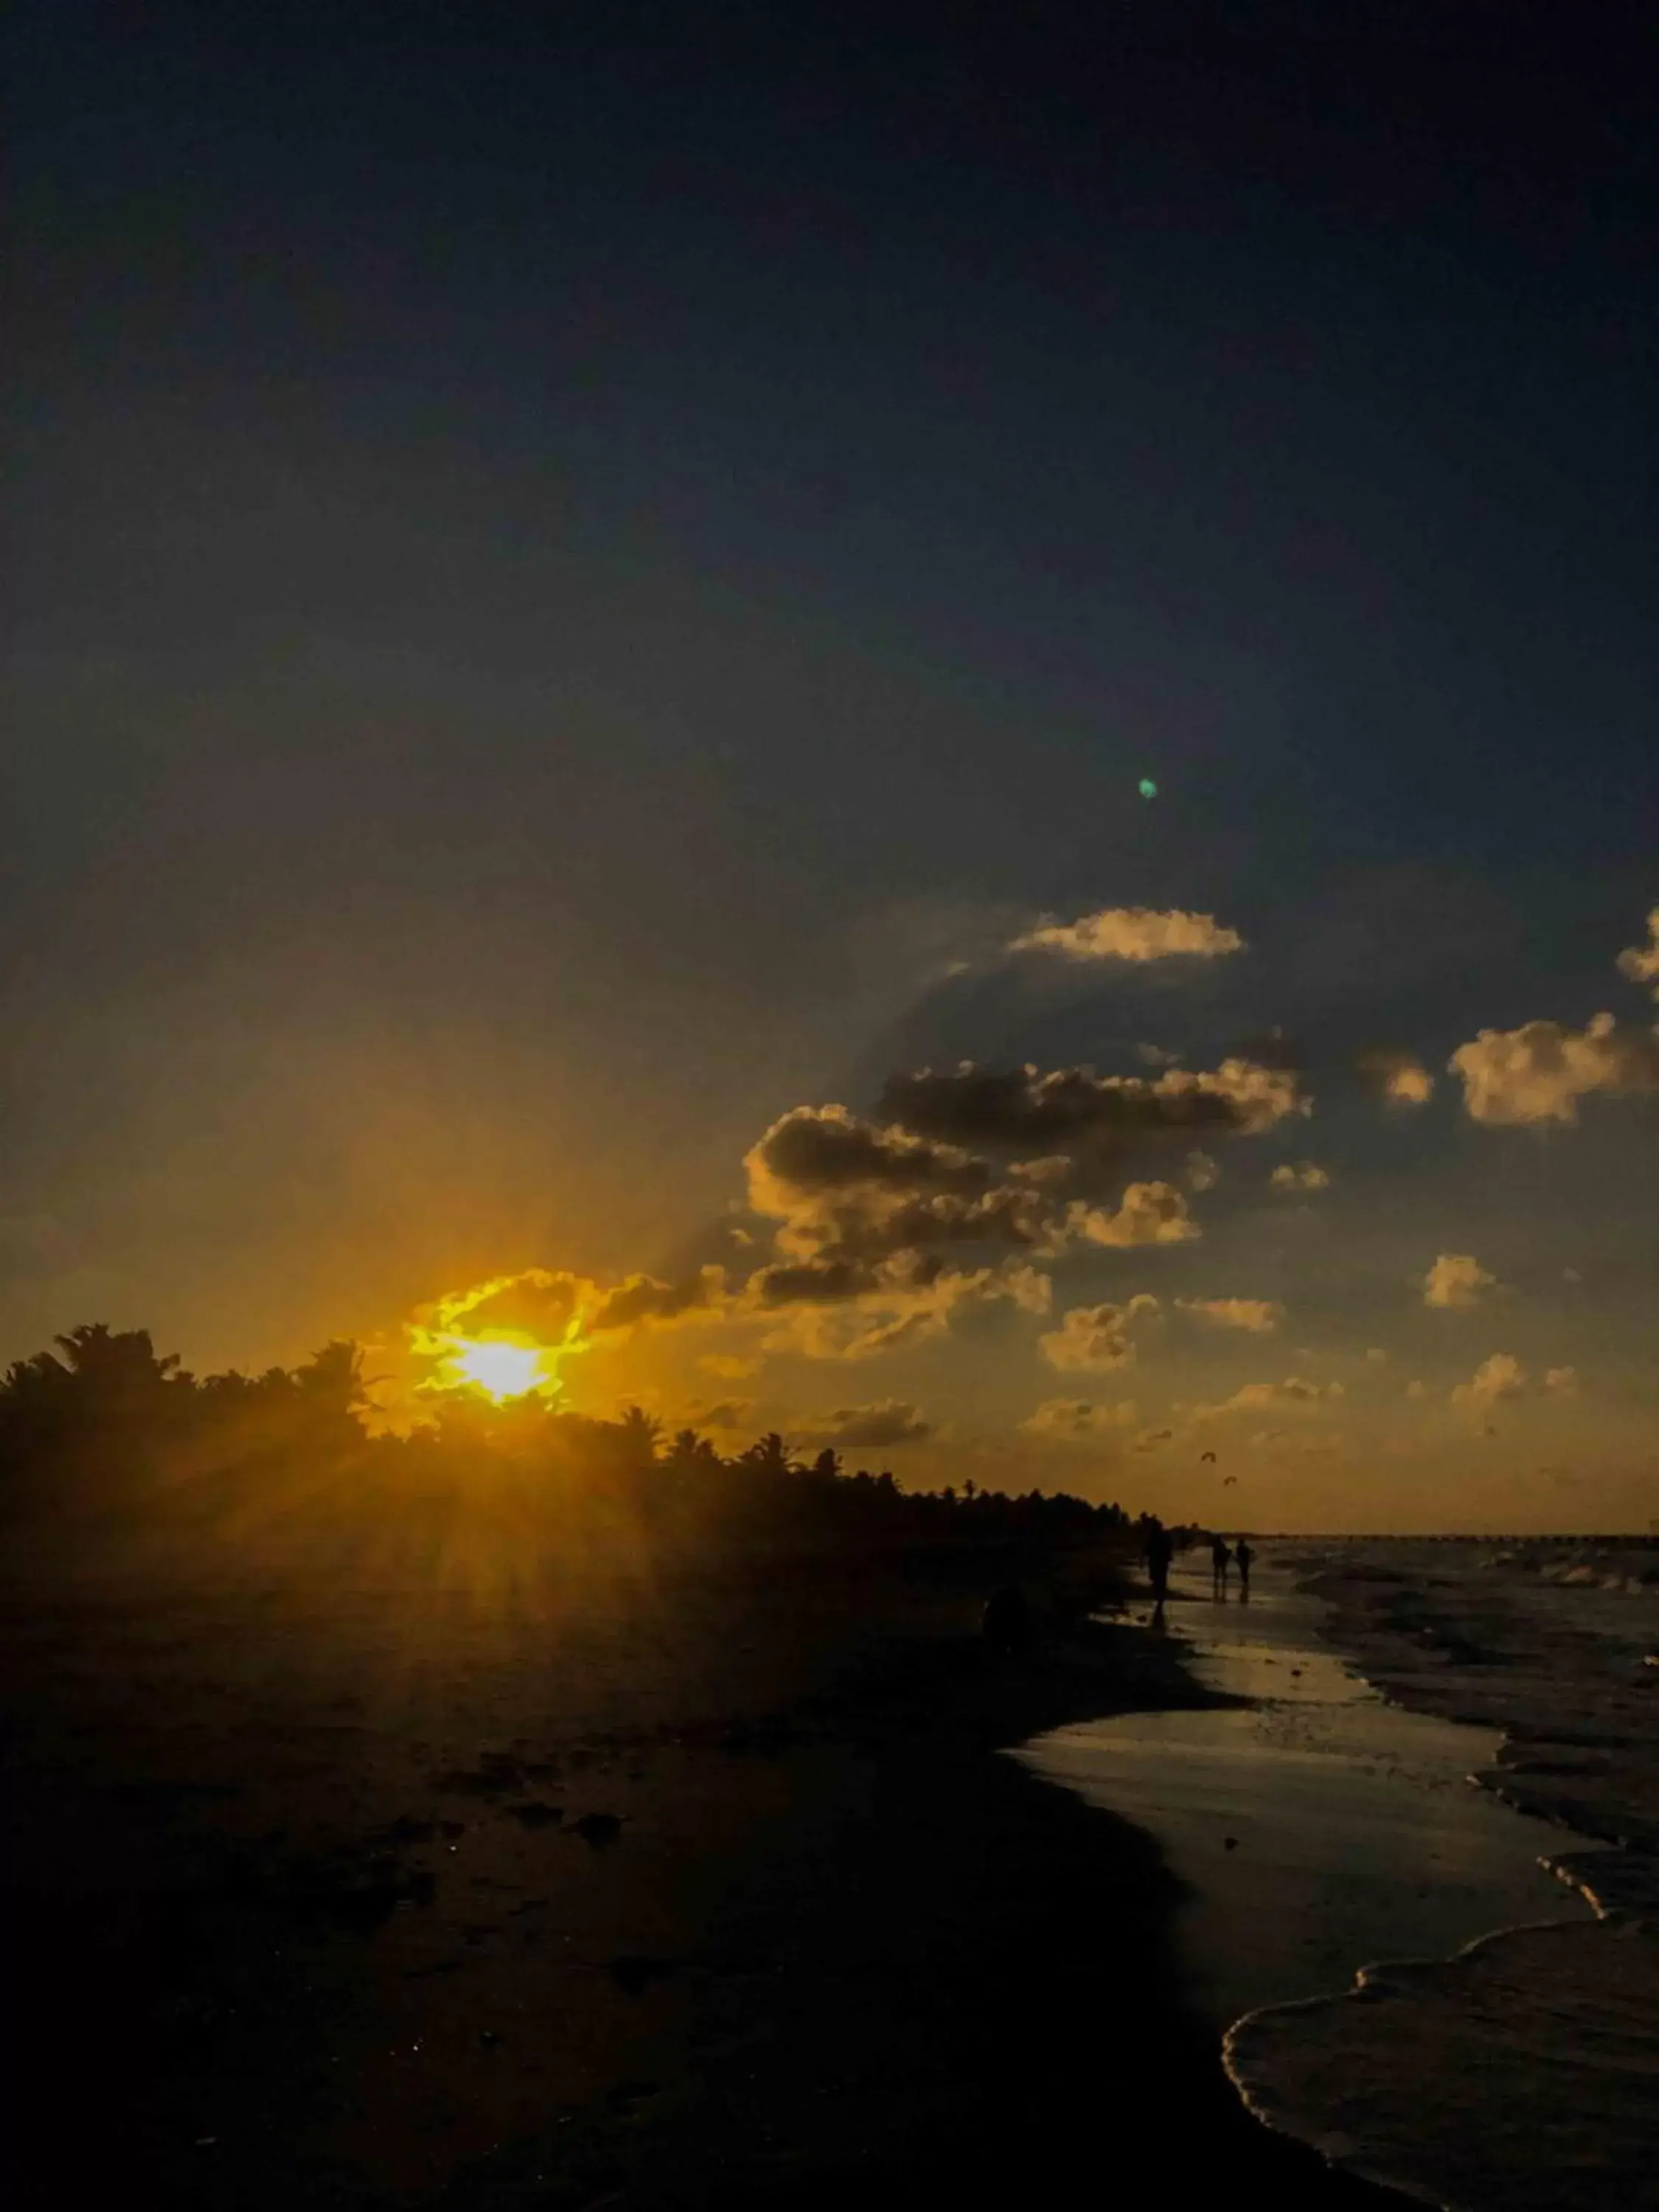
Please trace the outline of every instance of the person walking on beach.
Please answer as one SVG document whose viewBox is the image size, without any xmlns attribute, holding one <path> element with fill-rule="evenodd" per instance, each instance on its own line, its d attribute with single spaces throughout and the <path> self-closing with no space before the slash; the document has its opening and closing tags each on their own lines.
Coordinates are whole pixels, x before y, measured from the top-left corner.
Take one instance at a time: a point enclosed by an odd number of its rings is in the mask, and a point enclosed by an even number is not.
<svg viewBox="0 0 1659 2212">
<path fill-rule="evenodd" d="M 1146 1540 L 1146 1557 L 1154 1599 L 1160 1607 L 1167 1598 L 1169 1572 L 1174 1553 L 1173 1539 L 1159 1520 L 1153 1518 L 1148 1529 Z"/>
<path fill-rule="evenodd" d="M 1212 1536 L 1211 1546 L 1212 1569 L 1212 1597 L 1220 1601 L 1225 1601 L 1227 1576 L 1232 1555 L 1224 1538 L 1218 1534 Z"/>
<path fill-rule="evenodd" d="M 1238 1570 L 1241 1602 L 1248 1602 L 1249 1596 L 1249 1572 L 1254 1556 L 1253 1549 L 1244 1537 L 1241 1536 L 1234 1547 L 1234 1558 Z"/>
</svg>

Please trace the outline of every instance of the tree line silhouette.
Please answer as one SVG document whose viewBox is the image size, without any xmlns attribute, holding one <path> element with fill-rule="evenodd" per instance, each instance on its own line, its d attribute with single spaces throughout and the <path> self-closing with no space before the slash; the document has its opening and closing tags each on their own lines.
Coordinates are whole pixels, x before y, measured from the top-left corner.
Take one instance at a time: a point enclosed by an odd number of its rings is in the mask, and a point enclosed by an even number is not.
<svg viewBox="0 0 1659 2212">
<path fill-rule="evenodd" d="M 552 1522 L 573 1537 L 605 1529 L 696 1539 L 734 1535 L 881 1544 L 1071 1545 L 1133 1530 L 1121 1507 L 1032 1489 L 1016 1494 L 967 1480 L 928 1491 L 903 1488 L 890 1470 L 848 1469 L 833 1445 L 802 1459 L 775 1430 L 728 1455 L 690 1427 L 672 1434 L 638 1406 L 605 1421 L 532 1396 L 495 1404 L 478 1392 L 447 1393 L 429 1400 L 424 1419 L 406 1434 L 374 1433 L 362 1348 L 333 1340 L 298 1367 L 194 1376 L 174 1355 L 158 1356 L 149 1332 L 88 1324 L 54 1339 L 54 1348 L 13 1363 L 0 1382 L 0 1504 L 29 1514 L 78 1507 L 179 1514 L 205 1523 L 217 1515 L 395 1522 L 407 1528 L 495 1512 L 543 1534 Z"/>
</svg>

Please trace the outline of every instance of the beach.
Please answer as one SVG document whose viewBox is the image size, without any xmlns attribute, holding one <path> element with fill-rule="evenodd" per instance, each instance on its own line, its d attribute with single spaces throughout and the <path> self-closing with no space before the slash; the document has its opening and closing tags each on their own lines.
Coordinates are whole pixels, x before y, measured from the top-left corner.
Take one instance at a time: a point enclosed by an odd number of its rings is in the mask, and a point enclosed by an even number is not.
<svg viewBox="0 0 1659 2212">
<path fill-rule="evenodd" d="M 1031 1660 L 993 1663 L 976 1636 L 983 1571 L 908 1562 L 772 1558 L 706 1573 L 520 1577 L 514 1591 L 298 1583 L 274 1571 L 185 1575 L 162 1559 L 67 1569 L 14 1556 L 5 1587 L 5 1954 L 15 2025 L 6 2080 L 12 2202 L 58 2204 L 92 2192 L 154 2207 L 483 2208 L 908 2202 L 943 2190 L 966 2204 L 1097 2174 L 1196 2188 L 1258 2181 L 1282 2205 L 1362 2203 L 1370 2193 L 1249 2118 L 1224 2076 L 1212 2028 L 1186 2001 L 1172 1936 L 1178 1888 L 1147 1837 L 996 1755 L 1039 1732 L 1117 1709 L 1202 1698 L 1152 1638 L 1069 1616 Z M 89 2124 L 64 2130 L 65 2089 Z"/>
<path fill-rule="evenodd" d="M 1228 2065 L 1251 2110 L 1339 2161 L 1419 2201 L 1469 2212 L 1601 2212 L 1659 2203 L 1659 1762 L 1651 1698 L 1659 1688 L 1659 1579 L 1651 1547 L 1605 1541 L 1352 1541 L 1281 1546 L 1281 1571 L 1321 1613 L 1321 1631 L 1364 1686 L 1372 1742 L 1462 1739 L 1474 1755 L 1449 1822 L 1431 1807 L 1432 1767 L 1401 1767 L 1392 1791 L 1406 1814 L 1377 1823 L 1395 1871 L 1359 1945 L 1347 1930 L 1347 1972 L 1316 1994 L 1284 1949 L 1269 1965 L 1286 1980 L 1228 2032 Z M 1364 1797 L 1370 1783 L 1338 1773 L 1338 1794 Z M 1537 1879 L 1512 1861 L 1517 1851 L 1537 1857 Z"/>
</svg>

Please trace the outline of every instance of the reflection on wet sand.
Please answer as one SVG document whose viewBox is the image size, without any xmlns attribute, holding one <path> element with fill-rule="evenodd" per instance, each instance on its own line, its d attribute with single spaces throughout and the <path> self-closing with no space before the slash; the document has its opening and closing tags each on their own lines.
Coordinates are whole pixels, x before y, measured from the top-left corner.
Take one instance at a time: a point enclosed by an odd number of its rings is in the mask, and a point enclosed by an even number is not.
<svg viewBox="0 0 1659 2212">
<path fill-rule="evenodd" d="M 1152 1832 L 1190 1894 L 1180 1923 L 1182 1948 L 1193 2000 L 1219 2028 L 1255 2007 L 1340 1990 L 1372 1960 L 1445 1956 L 1492 1928 L 1530 1921 L 1589 1917 L 1584 1900 L 1552 1879 L 1539 1863 L 1559 1836 L 1468 1786 L 1468 1775 L 1494 1755 L 1494 1734 L 1394 1708 L 1316 1642 L 1321 1606 L 1293 1593 L 1285 1573 L 1260 1566 L 1249 1612 L 1212 1603 L 1208 1575 L 1177 1574 L 1170 1599 L 1147 1623 L 1188 1643 L 1194 1675 L 1219 1702 L 1198 1709 L 1130 1714 L 1058 1730 L 1018 1754 L 1036 1770 Z"/>
</svg>

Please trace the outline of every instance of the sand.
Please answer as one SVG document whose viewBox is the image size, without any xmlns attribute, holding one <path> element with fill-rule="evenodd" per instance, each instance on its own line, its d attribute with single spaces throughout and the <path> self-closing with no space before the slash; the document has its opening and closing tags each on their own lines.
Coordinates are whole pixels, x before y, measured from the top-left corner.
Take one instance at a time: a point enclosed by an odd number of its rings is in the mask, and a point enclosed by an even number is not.
<svg viewBox="0 0 1659 2212">
<path fill-rule="evenodd" d="M 442 1577 L 389 1587 L 365 1571 L 319 1578 L 270 1559 L 133 1564 L 118 1550 L 103 1561 L 11 1558 L 0 1604 L 6 1795 L 0 1929 L 12 2027 L 4 2116 L 10 2203 L 396 2211 L 417 2208 L 989 2203 L 1087 2185 L 1263 2187 L 1279 2207 L 1372 2201 L 1245 2117 L 1221 2074 L 1213 2033 L 1182 2004 L 1170 1931 L 1177 1889 L 1147 1838 L 995 1754 L 1068 1719 L 1194 1694 L 1150 1638 L 1074 1625 L 1028 1662 L 991 1662 L 974 1633 L 990 1564 L 757 1559 L 735 1566 Z"/>
</svg>

